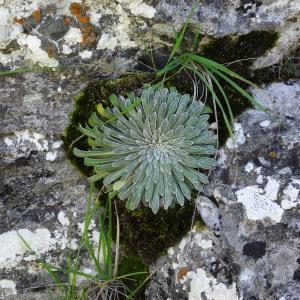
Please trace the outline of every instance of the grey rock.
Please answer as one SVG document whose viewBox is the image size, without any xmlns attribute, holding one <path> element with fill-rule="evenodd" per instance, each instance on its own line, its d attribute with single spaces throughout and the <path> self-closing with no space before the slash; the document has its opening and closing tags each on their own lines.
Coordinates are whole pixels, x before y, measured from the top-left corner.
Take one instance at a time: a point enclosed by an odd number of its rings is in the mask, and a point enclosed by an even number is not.
<svg viewBox="0 0 300 300">
<path fill-rule="evenodd" d="M 93 55 L 88 57 L 102 57 L 111 63 L 113 58 L 110 54 L 115 53 L 114 57 L 134 57 L 133 53 L 139 53 L 151 44 L 155 48 L 165 47 L 165 36 L 172 37 L 174 26 L 178 29 L 182 26 L 190 12 L 193 4 L 195 4 L 195 11 L 190 21 L 196 25 L 201 24 L 201 29 L 206 35 L 216 37 L 237 34 L 245 34 L 253 31 L 266 30 L 276 30 L 282 35 L 274 48 L 255 62 L 254 67 L 257 69 L 274 64 L 287 54 L 288 50 L 297 45 L 300 38 L 299 6 L 298 0 L 282 1 L 276 0 L 260 1 L 256 0 L 246 1 L 237 0 L 231 1 L 197 1 L 188 1 L 184 0 L 174 1 L 167 0 L 157 1 L 118 1 L 88 0 L 84 1 L 86 8 L 77 3 L 77 7 L 70 12 L 70 1 L 53 0 L 39 5 L 28 5 L 26 0 L 10 0 L 3 3 L 0 12 L 0 48 L 7 46 L 12 40 L 16 40 L 21 47 L 21 51 L 14 51 L 8 55 L 0 56 L 0 64 L 7 66 L 12 62 L 18 65 L 22 65 L 29 61 L 52 67 L 60 63 L 71 63 L 74 59 L 81 60 L 83 50 L 92 51 Z M 39 41 L 45 43 L 46 39 L 49 45 L 42 45 L 42 49 L 45 53 L 40 52 Z M 54 54 L 51 48 L 55 48 L 54 57 L 46 57 Z M 41 12 L 41 15 L 37 15 L 37 11 Z M 18 22 L 14 22 L 16 15 Z M 23 27 L 21 31 L 20 22 Z"/>
<path fill-rule="evenodd" d="M 55 18 L 51 16 L 50 16 L 40 25 L 38 29 L 39 33 L 43 35 L 45 38 L 56 41 L 62 38 L 67 32 L 69 28 L 70 27 L 65 24 L 63 18 Z"/>
<path fill-rule="evenodd" d="M 266 114 L 253 110 L 248 110 L 241 114 L 238 120 L 236 143 L 227 143 L 224 149 L 222 163 L 210 174 L 211 181 L 205 188 L 204 193 L 205 197 L 214 197 L 218 200 L 220 219 L 220 227 L 218 232 L 210 228 L 203 231 L 193 232 L 172 249 L 168 251 L 168 255 L 159 259 L 153 267 L 156 272 L 147 291 L 147 299 L 224 299 L 298 299 L 300 287 L 300 213 L 300 200 L 299 196 L 300 188 L 300 105 L 299 80 L 286 83 L 274 83 L 268 86 L 262 91 L 253 91 L 261 103 L 270 108 L 271 114 L 276 117 L 280 111 L 280 117 L 264 126 L 259 125 L 269 118 Z M 261 96 L 267 92 L 271 100 Z M 259 157 L 263 158 L 268 164 L 262 163 Z"/>
<path fill-rule="evenodd" d="M 1 136 L 0 150 L 1 154 L 0 203 L 0 294 L 8 295 L 15 292 L 22 293 L 38 286 L 53 284 L 49 276 L 36 265 L 35 259 L 26 248 L 17 234 L 18 233 L 26 240 L 42 259 L 55 264 L 62 264 L 66 261 L 68 248 L 75 249 L 80 235 L 80 225 L 83 221 L 86 195 L 86 186 L 85 179 L 67 160 L 62 145 L 61 136 L 68 122 L 68 115 L 73 108 L 73 96 L 83 88 L 84 82 L 75 78 L 63 76 L 59 73 L 39 74 L 37 73 L 2 77 L 0 82 L 1 122 L 0 128 Z M 28 299 L 34 299 L 35 296 L 28 295 Z M 5 290 L 6 286 L 15 288 Z M 19 295 L 14 299 L 21 299 Z"/>
<path fill-rule="evenodd" d="M 200 214 L 202 219 L 207 226 L 211 228 L 218 228 L 219 226 L 219 212 L 218 208 L 209 198 L 202 196 L 201 196 L 197 199 L 196 203 L 198 212 Z"/>
</svg>

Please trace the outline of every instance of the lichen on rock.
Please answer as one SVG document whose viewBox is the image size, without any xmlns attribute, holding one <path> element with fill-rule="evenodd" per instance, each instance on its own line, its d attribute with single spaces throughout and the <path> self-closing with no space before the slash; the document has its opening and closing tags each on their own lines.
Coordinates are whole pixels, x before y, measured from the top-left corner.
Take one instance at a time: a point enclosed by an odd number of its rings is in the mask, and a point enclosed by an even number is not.
<svg viewBox="0 0 300 300">
<path fill-rule="evenodd" d="M 244 141 L 233 148 L 224 146 L 224 158 L 212 173 L 212 181 L 204 188 L 205 201 L 213 201 L 217 208 L 208 210 L 198 204 L 199 211 L 203 216 L 209 228 L 200 240 L 213 240 L 212 248 L 203 249 L 196 232 L 192 232 L 174 248 L 170 254 L 159 259 L 152 268 L 159 270 L 150 284 L 147 294 L 149 299 L 159 294 L 161 298 L 182 299 L 201 299 L 201 295 L 206 295 L 207 299 L 219 299 L 217 293 L 212 296 L 219 283 L 224 289 L 222 293 L 229 293 L 232 299 L 264 299 L 286 297 L 297 297 L 299 289 L 297 256 L 300 245 L 299 232 L 299 214 L 300 200 L 299 195 L 300 145 L 299 92 L 299 81 L 292 81 L 285 83 L 276 83 L 266 86 L 264 90 L 258 89 L 253 91 L 259 101 L 269 108 L 272 116 L 277 117 L 280 110 L 280 117 L 270 121 L 267 127 L 260 124 L 271 117 L 257 110 L 249 109 L 242 113 L 238 119 L 244 134 Z M 178 281 L 176 274 L 183 265 L 190 271 L 182 280 Z M 203 282 L 210 282 L 209 287 L 203 289 L 198 278 Z M 211 220 L 216 220 L 216 209 L 219 215 L 218 222 L 212 224 Z M 281 97 L 275 95 L 282 90 L 289 90 L 289 92 L 280 93 Z M 268 97 L 264 92 L 268 90 Z"/>
</svg>

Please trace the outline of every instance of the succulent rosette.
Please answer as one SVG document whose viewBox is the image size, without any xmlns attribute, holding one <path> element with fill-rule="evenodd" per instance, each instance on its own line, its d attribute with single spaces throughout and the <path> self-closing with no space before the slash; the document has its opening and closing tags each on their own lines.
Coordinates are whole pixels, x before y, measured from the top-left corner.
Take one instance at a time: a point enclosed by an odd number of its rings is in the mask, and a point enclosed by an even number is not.
<svg viewBox="0 0 300 300">
<path fill-rule="evenodd" d="M 118 197 L 123 200 L 127 200 L 127 207 L 133 210 L 142 202 L 146 203 L 156 214 L 161 206 L 166 209 L 176 202 L 183 206 L 186 199 L 190 200 L 192 190 L 201 190 L 203 184 L 209 183 L 206 173 L 216 162 L 212 157 L 215 153 L 216 138 L 210 129 L 208 123 L 209 115 L 205 113 L 204 105 L 187 94 L 182 95 L 175 90 L 165 88 L 157 89 L 150 87 L 143 90 L 140 97 L 136 96 L 132 93 L 128 98 L 113 96 L 109 97 L 113 108 L 106 108 L 102 114 L 93 113 L 89 120 L 89 125 L 84 128 L 80 126 L 80 130 L 89 137 L 89 142 L 92 150 L 84 151 L 74 148 L 74 154 L 79 157 L 84 157 L 85 165 L 94 167 L 95 175 L 89 178 L 90 183 L 102 180 L 104 185 L 118 191 Z"/>
</svg>

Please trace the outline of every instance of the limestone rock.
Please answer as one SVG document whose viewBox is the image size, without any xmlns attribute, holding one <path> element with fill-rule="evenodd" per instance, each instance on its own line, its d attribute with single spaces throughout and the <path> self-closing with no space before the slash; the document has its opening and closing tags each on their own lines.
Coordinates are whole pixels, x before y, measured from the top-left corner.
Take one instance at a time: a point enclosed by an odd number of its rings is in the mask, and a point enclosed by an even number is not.
<svg viewBox="0 0 300 300">
<path fill-rule="evenodd" d="M 85 205 L 86 193 L 85 180 L 80 174 L 66 159 L 65 152 L 62 146 L 61 135 L 68 122 L 68 115 L 73 106 L 73 97 L 83 86 L 77 79 L 65 78 L 60 74 L 53 74 L 30 74 L 2 77 L 0 82 L 1 100 L 0 150 L 1 154 L 0 203 L 0 293 L 11 294 L 15 292 L 22 293 L 23 289 L 52 283 L 48 275 L 41 271 L 36 262 L 36 258 L 23 243 L 20 236 L 25 240 L 41 259 L 45 259 L 54 264 L 59 264 L 65 261 L 67 248 L 76 249 L 80 232 L 80 226 Z M 72 228 L 72 237 L 67 233 Z M 64 87 L 63 92 L 59 87 Z"/>
<path fill-rule="evenodd" d="M 0 64 L 9 67 L 12 62 L 18 65 L 23 65 L 25 61 L 37 63 L 43 66 L 55 67 L 59 64 L 68 64 L 80 61 L 79 53 L 85 50 L 93 51 L 93 56 L 102 61 L 117 62 L 120 57 L 131 57 L 141 50 L 149 49 L 149 43 L 156 48 L 163 47 L 165 42 L 165 36 L 173 37 L 173 28 L 179 29 L 186 20 L 192 8 L 191 2 L 183 0 L 144 1 L 140 0 L 120 0 L 116 1 L 106 0 L 86 0 L 83 5 L 80 0 L 72 1 L 51 0 L 46 2 L 39 0 L 30 2 L 23 0 L 5 0 L 0 9 L 0 49 L 7 47 L 10 42 L 15 41 L 19 44 L 20 48 L 12 51 L 0 53 Z M 237 0 L 231 1 L 214 1 L 206 0 L 197 3 L 191 22 L 195 24 L 201 24 L 201 28 L 206 35 L 216 37 L 237 34 L 245 34 L 253 31 L 266 30 L 274 30 L 282 34 L 278 42 L 266 55 L 255 62 L 255 68 L 260 68 L 271 65 L 277 62 L 287 54 L 287 50 L 295 46 L 300 39 L 299 20 L 300 5 L 298 0 L 283 1 L 279 0 L 260 1 L 256 0 L 246 1 Z M 68 35 L 70 31 L 78 30 L 80 34 Z M 116 54 L 113 58 L 110 53 Z"/>
<path fill-rule="evenodd" d="M 261 90 L 253 91 L 259 101 L 270 109 L 272 116 L 277 119 L 260 126 L 262 122 L 269 119 L 268 115 L 255 110 L 247 110 L 236 120 L 239 125 L 237 135 L 241 139 L 241 128 L 243 132 L 243 142 L 229 148 L 225 146 L 221 163 L 211 174 L 211 182 L 206 187 L 204 193 L 205 197 L 216 198 L 219 205 L 220 227 L 218 232 L 210 228 L 202 232 L 192 232 L 175 247 L 168 251 L 168 255 L 159 259 L 152 269 L 157 271 L 153 277 L 147 292 L 147 299 L 215 299 L 298 299 L 300 286 L 300 260 L 299 256 L 300 242 L 300 194 L 300 105 L 299 81 L 292 81 L 285 83 L 273 83 Z M 199 209 L 208 224 L 206 215 Z M 183 267 L 185 272 L 180 272 Z"/>
</svg>

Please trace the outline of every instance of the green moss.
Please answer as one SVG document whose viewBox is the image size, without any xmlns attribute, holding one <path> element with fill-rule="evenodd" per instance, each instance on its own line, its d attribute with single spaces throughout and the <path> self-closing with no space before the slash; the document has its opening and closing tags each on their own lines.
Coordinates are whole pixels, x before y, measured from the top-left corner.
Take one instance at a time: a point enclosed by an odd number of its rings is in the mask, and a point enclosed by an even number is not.
<svg viewBox="0 0 300 300">
<path fill-rule="evenodd" d="M 251 72 L 249 68 L 253 64 L 253 59 L 264 55 L 266 51 L 274 47 L 279 36 L 278 32 L 272 31 L 254 31 L 248 34 L 237 36 L 228 36 L 212 40 L 201 46 L 201 54 L 208 58 L 209 58 L 223 64 L 231 63 L 229 67 L 234 71 L 247 78 L 251 77 Z"/>
<path fill-rule="evenodd" d="M 135 253 L 145 262 L 149 264 L 154 262 L 156 258 L 166 253 L 166 249 L 176 244 L 191 228 L 191 219 L 193 215 L 195 206 L 194 201 L 187 202 L 182 208 L 178 205 L 173 208 L 166 210 L 161 209 L 155 216 L 148 207 L 141 208 L 134 211 L 128 211 L 125 207 L 124 202 L 119 201 L 118 206 L 118 211 L 120 219 L 121 229 L 121 241 L 123 245 L 125 245 L 127 251 Z M 199 224 L 204 225 L 196 213 L 196 219 L 198 226 Z"/>
<path fill-rule="evenodd" d="M 147 272 L 146 274 L 136 275 L 128 279 L 124 279 L 124 282 L 128 288 L 132 291 L 136 289 L 140 283 L 144 281 L 148 275 L 149 271 L 149 269 L 141 259 L 140 257 L 139 257 L 134 253 L 127 252 L 126 255 L 123 255 L 119 264 L 118 273 L 120 276 L 132 273 L 139 272 Z M 144 300 L 145 298 L 144 291 L 145 293 L 145 287 L 147 286 L 143 286 L 135 296 L 134 299 L 137 300 Z"/>
</svg>

